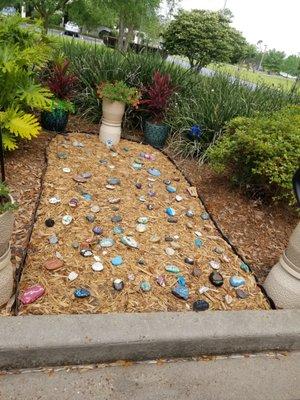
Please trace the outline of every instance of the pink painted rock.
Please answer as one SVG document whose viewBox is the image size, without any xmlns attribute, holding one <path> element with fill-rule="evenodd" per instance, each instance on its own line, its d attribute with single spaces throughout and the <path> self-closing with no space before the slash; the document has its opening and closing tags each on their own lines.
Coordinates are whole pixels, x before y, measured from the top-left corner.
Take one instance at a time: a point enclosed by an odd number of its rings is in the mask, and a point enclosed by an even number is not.
<svg viewBox="0 0 300 400">
<path fill-rule="evenodd" d="M 45 290 L 43 286 L 39 285 L 35 285 L 26 289 L 23 294 L 19 297 L 20 300 L 24 305 L 32 303 L 42 296 L 45 292 Z"/>
<path fill-rule="evenodd" d="M 44 267 L 48 270 L 55 270 L 61 268 L 64 264 L 65 263 L 61 260 L 57 258 L 47 260 L 44 264 Z"/>
<path fill-rule="evenodd" d="M 87 178 L 86 178 L 81 175 L 77 175 L 73 177 L 73 179 L 74 181 L 79 183 L 83 183 L 87 182 Z"/>
</svg>

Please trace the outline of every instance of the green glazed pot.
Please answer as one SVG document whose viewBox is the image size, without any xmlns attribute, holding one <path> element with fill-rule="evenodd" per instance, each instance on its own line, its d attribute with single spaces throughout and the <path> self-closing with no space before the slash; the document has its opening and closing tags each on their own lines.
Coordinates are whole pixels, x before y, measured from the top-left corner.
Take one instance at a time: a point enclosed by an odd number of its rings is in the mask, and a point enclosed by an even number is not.
<svg viewBox="0 0 300 400">
<path fill-rule="evenodd" d="M 69 114 L 68 111 L 63 110 L 60 108 L 56 108 L 51 111 L 43 111 L 41 114 L 41 124 L 44 129 L 51 131 L 61 132 L 65 131 L 68 122 L 68 118 Z"/>
<path fill-rule="evenodd" d="M 144 135 L 147 143 L 151 145 L 156 148 L 163 148 L 165 144 L 168 137 L 170 131 L 170 127 L 166 125 L 162 124 L 157 124 L 146 121 L 145 124 L 144 131 Z"/>
</svg>

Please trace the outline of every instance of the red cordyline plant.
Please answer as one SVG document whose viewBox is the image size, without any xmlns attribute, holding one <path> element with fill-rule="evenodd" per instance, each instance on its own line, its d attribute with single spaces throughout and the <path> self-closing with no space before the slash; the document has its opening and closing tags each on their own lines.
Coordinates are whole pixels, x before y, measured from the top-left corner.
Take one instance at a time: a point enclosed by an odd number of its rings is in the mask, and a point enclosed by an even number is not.
<svg viewBox="0 0 300 400">
<path fill-rule="evenodd" d="M 56 97 L 57 99 L 62 100 L 70 100 L 74 97 L 75 89 L 78 79 L 75 75 L 69 72 L 69 64 L 70 64 L 69 60 L 64 60 L 54 64 L 53 68 L 50 68 L 48 78 L 45 82 L 49 88 Z"/>
<path fill-rule="evenodd" d="M 166 112 L 169 106 L 171 97 L 174 92 L 175 88 L 171 83 L 171 78 L 169 74 L 162 74 L 157 70 L 153 75 L 152 84 L 147 87 L 142 88 L 142 92 L 144 99 L 140 100 L 140 104 L 143 104 L 147 106 L 147 110 L 152 116 L 152 122 L 159 124 L 164 120 Z"/>
</svg>

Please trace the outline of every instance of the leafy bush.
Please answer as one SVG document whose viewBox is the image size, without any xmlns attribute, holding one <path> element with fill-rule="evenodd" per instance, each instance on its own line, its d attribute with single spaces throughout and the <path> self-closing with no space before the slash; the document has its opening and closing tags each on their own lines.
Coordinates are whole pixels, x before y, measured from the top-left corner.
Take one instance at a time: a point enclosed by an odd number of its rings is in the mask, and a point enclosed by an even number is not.
<svg viewBox="0 0 300 400">
<path fill-rule="evenodd" d="M 108 82 L 102 82 L 97 88 L 97 94 L 101 99 L 105 98 L 111 101 L 116 101 L 124 103 L 127 105 L 137 106 L 139 100 L 140 94 L 136 88 L 127 86 L 123 81 L 117 81 L 112 83 Z"/>
<path fill-rule="evenodd" d="M 292 178 L 300 163 L 300 106 L 292 106 L 270 114 L 256 116 L 251 118 L 239 117 L 234 119 L 227 125 L 226 132 L 215 145 L 210 148 L 207 152 L 210 162 L 216 171 L 221 172 L 225 170 L 231 175 L 234 181 L 242 187 L 270 196 L 275 200 L 286 200 L 291 204 L 295 203 L 292 187 Z"/>
</svg>

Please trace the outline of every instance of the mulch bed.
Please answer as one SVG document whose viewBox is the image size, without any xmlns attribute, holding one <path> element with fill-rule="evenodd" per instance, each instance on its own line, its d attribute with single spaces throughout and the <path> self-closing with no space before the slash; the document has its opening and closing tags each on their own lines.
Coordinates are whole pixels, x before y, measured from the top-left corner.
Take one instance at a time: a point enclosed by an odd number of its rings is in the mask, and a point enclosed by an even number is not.
<svg viewBox="0 0 300 400">
<path fill-rule="evenodd" d="M 66 138 L 60 135 L 53 139 L 48 150 L 48 166 L 44 181 L 44 187 L 30 244 L 30 250 L 20 284 L 20 294 L 30 286 L 40 284 L 46 289 L 45 295 L 32 304 L 20 307 L 19 314 L 102 313 L 115 312 L 182 311 L 190 310 L 194 301 L 200 299 L 207 300 L 212 310 L 268 309 L 269 305 L 251 273 L 244 272 L 240 267 L 241 261 L 226 242 L 221 238 L 211 220 L 204 220 L 199 216 L 205 211 L 197 197 L 191 196 L 187 190 L 190 186 L 175 166 L 164 154 L 148 146 L 123 139 L 113 152 L 105 147 L 95 135 L 73 134 Z M 190 293 L 187 300 L 178 299 L 170 292 L 177 284 L 178 276 L 184 277 Z M 232 275 L 242 277 L 246 280 L 242 288 L 249 296 L 244 299 L 238 298 L 236 291 L 228 282 Z M 209 276 L 217 266 L 224 279 L 224 286 L 216 288 L 209 281 Z M 49 271 L 44 264 L 52 258 L 64 260 L 60 268 Z M 137 249 L 128 247 L 122 243 L 124 235 L 135 239 L 139 245 Z M 83 299 L 74 298 L 74 290 L 84 288 L 90 292 L 90 296 Z M 147 217 L 146 230 L 141 233 L 136 230 L 138 217 Z M 81 184 L 73 179 L 84 172 L 91 172 L 91 177 Z M 118 291 L 113 288 L 113 281 L 117 278 L 122 279 L 125 285 L 123 290 Z M 170 222 L 166 213 L 168 206 L 176 211 L 176 222 Z M 113 246 L 105 248 L 100 244 L 103 237 L 114 239 Z M 96 220 L 89 222 L 86 217 L 96 204 L 101 208 L 92 214 Z M 104 269 L 99 272 L 93 271 L 91 267 L 95 261 L 103 263 Z M 164 180 L 170 180 L 177 193 L 168 193 Z M 178 266 L 180 272 L 176 274 L 165 271 L 168 265 Z M 158 177 L 149 175 L 149 168 L 158 168 L 162 174 Z M 120 183 L 106 188 L 109 179 L 114 177 L 120 179 Z M 117 256 L 121 256 L 124 262 L 119 266 L 112 265 L 112 260 Z M 69 225 L 63 225 L 62 220 L 65 215 L 71 215 L 73 219 Z M 151 285 L 151 290 L 146 292 L 139 287 L 145 281 Z M 103 228 L 103 234 L 95 235 L 91 229 L 96 226 Z M 155 155 L 155 161 L 140 156 L 140 152 Z M 53 227 L 46 227 L 45 222 L 50 217 L 56 222 Z M 60 198 L 59 204 L 48 204 L 53 195 Z M 69 201 L 73 198 L 78 198 L 78 207 L 70 207 Z M 93 254 L 85 258 L 79 250 L 89 249 Z M 72 271 L 79 276 L 72 282 L 67 278 Z M 49 243 L 49 238 L 55 234 L 59 241 L 55 244 Z M 164 276 L 165 286 L 159 285 L 155 279 Z M 185 262 L 186 256 L 194 259 L 194 266 Z M 200 269 L 200 276 L 195 276 L 192 272 L 196 266 Z M 140 162 L 142 166 L 141 170 L 136 170 L 131 166 Z M 120 234 L 113 231 L 117 225 L 125 231 Z M 117 223 L 110 219 L 117 215 L 123 219 Z M 208 287 L 209 291 L 200 295 L 199 288 Z M 186 210 L 193 210 L 195 216 L 187 217 Z M 116 204 L 109 202 L 112 197 L 121 201 Z M 74 240 L 80 244 L 80 248 L 74 248 Z M 175 200 L 176 195 L 182 196 L 182 201 Z M 71 169 L 70 174 L 63 171 L 66 167 Z M 141 188 L 136 188 L 136 183 L 141 183 Z M 225 301 L 225 295 L 230 296 L 229 301 Z M 214 268 L 210 264 L 211 260 L 215 262 Z M 91 195 L 92 199 L 86 198 L 86 194 Z M 85 146 L 78 147 L 78 141 Z M 147 208 L 150 203 L 154 209 Z"/>
</svg>

